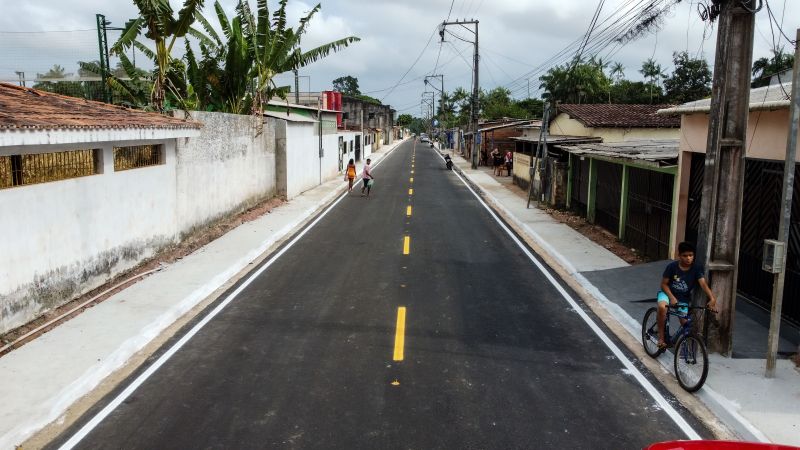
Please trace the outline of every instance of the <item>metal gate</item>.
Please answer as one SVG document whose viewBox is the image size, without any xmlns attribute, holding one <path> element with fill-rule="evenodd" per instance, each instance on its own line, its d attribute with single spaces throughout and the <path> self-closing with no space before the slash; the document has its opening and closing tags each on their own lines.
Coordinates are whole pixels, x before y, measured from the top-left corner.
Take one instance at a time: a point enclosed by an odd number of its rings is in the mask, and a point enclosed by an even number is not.
<svg viewBox="0 0 800 450">
<path fill-rule="evenodd" d="M 773 239 L 777 237 L 780 215 L 780 205 L 783 170 L 783 162 L 747 159 L 745 167 L 744 194 L 743 201 L 737 286 L 739 293 L 767 309 L 771 307 L 773 276 L 761 270 L 764 239 Z M 800 323 L 800 184 L 796 181 L 794 187 L 790 233 L 782 311 L 783 318 L 796 323 Z M 696 239 L 698 234 L 700 208 L 705 159 L 703 154 L 693 154 L 686 228 L 686 240 Z M 795 181 L 800 179 L 800 166 L 796 166 Z"/>
<path fill-rule="evenodd" d="M 628 213 L 625 234 L 625 240 L 642 254 L 653 260 L 668 259 L 674 180 L 673 174 L 656 172 L 649 170 L 629 167 Z"/>
<path fill-rule="evenodd" d="M 589 158 L 581 158 L 574 155 L 570 155 L 572 164 L 572 178 L 571 208 L 579 213 L 580 215 L 585 216 L 587 211 L 589 177 Z"/>
<path fill-rule="evenodd" d="M 595 222 L 615 234 L 619 235 L 619 225 L 621 192 L 622 174 L 623 166 L 620 164 L 615 164 L 604 161 L 594 160 L 597 167 L 596 203 Z"/>
</svg>

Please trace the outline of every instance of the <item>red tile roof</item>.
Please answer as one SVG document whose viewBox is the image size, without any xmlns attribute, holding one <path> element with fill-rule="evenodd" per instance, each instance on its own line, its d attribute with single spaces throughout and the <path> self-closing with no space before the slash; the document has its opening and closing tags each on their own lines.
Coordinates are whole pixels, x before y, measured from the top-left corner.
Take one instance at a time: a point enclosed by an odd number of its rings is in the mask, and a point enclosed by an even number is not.
<svg viewBox="0 0 800 450">
<path fill-rule="evenodd" d="M 186 128 L 197 129 L 203 125 L 199 122 L 170 117 L 156 113 L 130 109 L 118 106 L 56 94 L 34 89 L 21 87 L 6 83 L 0 83 L 0 129 L 109 129 L 150 128 L 165 129 Z"/>
<path fill-rule="evenodd" d="M 562 104 L 558 106 L 558 113 L 566 113 L 572 118 L 577 120 L 587 127 L 602 128 L 680 128 L 680 117 L 665 116 L 656 114 L 658 110 L 670 107 L 674 105 L 658 104 L 654 105 L 646 104 Z"/>
</svg>

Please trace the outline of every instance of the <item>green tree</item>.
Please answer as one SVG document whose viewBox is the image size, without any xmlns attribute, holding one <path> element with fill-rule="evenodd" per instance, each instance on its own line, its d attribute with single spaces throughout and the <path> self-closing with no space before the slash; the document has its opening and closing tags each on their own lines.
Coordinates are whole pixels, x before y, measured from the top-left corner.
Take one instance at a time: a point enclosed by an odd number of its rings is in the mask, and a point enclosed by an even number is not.
<svg viewBox="0 0 800 450">
<path fill-rule="evenodd" d="M 785 53 L 783 47 L 771 50 L 773 54 L 770 58 L 762 57 L 754 61 L 752 69 L 753 80 L 752 81 L 752 87 L 761 87 L 769 85 L 772 76 L 793 68 L 794 62 L 794 55 L 790 53 Z M 791 76 L 781 82 L 791 81 Z"/>
<path fill-rule="evenodd" d="M 619 62 L 615 62 L 612 66 L 609 74 L 609 78 L 613 80 L 617 83 L 624 79 L 624 73 L 625 67 Z"/>
<path fill-rule="evenodd" d="M 356 95 L 361 94 L 359 87 L 358 78 L 348 75 L 337 78 L 333 80 L 333 89 L 347 95 Z"/>
<path fill-rule="evenodd" d="M 525 112 L 524 118 L 540 118 L 543 116 L 544 102 L 539 99 L 532 98 L 530 99 L 526 99 L 520 100 L 515 102 L 520 109 Z"/>
<path fill-rule="evenodd" d="M 666 76 L 661 65 L 656 62 L 653 58 L 649 58 L 643 62 L 642 66 L 639 72 L 644 76 L 647 81 L 650 94 L 650 102 L 652 105 L 654 94 L 657 101 L 659 101 L 662 95 L 660 81 L 666 77 Z"/>
<path fill-rule="evenodd" d="M 701 99 L 707 97 L 711 94 L 711 82 L 712 74 L 707 62 L 703 59 L 698 59 L 690 58 L 687 52 L 673 52 L 673 61 L 675 68 L 671 75 L 664 80 L 664 85 L 666 100 L 669 102 L 678 104 Z"/>
<path fill-rule="evenodd" d="M 138 9 L 140 16 L 126 24 L 120 38 L 111 48 L 111 52 L 121 57 L 124 51 L 134 45 L 153 60 L 155 66 L 151 96 L 152 106 L 159 111 L 164 111 L 167 92 L 173 95 L 178 102 L 182 102 L 184 93 L 180 89 L 186 85 L 184 72 L 181 72 L 182 64 L 173 58 L 171 54 L 177 39 L 186 35 L 195 19 L 195 15 L 202 7 L 205 0 L 186 0 L 177 17 L 173 17 L 173 10 L 168 0 L 132 0 Z M 155 48 L 154 52 L 136 40 L 144 32 L 145 37 L 153 41 Z"/>
<path fill-rule="evenodd" d="M 57 64 L 44 73 L 36 73 L 37 82 L 33 85 L 33 88 L 68 96 L 83 98 L 85 97 L 85 92 L 81 83 L 77 81 L 66 81 L 65 78 L 72 75 L 67 73 L 65 68 Z"/>
<path fill-rule="evenodd" d="M 522 118 L 527 114 L 510 96 L 510 91 L 502 87 L 497 87 L 481 95 L 481 117 L 490 120 L 500 119 L 505 117 L 514 118 Z"/>
<path fill-rule="evenodd" d="M 407 127 L 408 126 L 412 123 L 414 118 L 409 114 L 403 114 L 399 115 L 395 123 L 399 126 Z"/>
<path fill-rule="evenodd" d="M 618 104 L 648 104 L 650 101 L 650 86 L 644 82 L 640 81 L 632 81 L 624 79 L 613 84 L 610 89 L 612 101 Z"/>
<path fill-rule="evenodd" d="M 290 90 L 289 86 L 277 86 L 274 81 L 275 75 L 301 68 L 342 49 L 361 39 L 354 36 L 350 36 L 327 43 L 307 51 L 300 50 L 300 42 L 309 22 L 322 6 L 318 3 L 305 17 L 301 18 L 297 29 L 287 26 L 286 7 L 288 0 L 280 0 L 278 9 L 273 12 L 271 21 L 267 0 L 257 0 L 257 16 L 253 15 L 246 0 L 240 0 L 239 14 L 242 21 L 243 30 L 254 58 L 253 68 L 251 76 L 255 83 L 254 90 L 253 112 L 261 112 L 265 103 L 275 96 L 285 100 Z"/>
<path fill-rule="evenodd" d="M 192 100 L 197 109 L 226 112 L 240 114 L 249 112 L 252 108 L 253 97 L 250 87 L 254 61 L 253 52 L 242 21 L 243 7 L 241 2 L 236 6 L 237 15 L 230 21 L 219 1 L 215 1 L 214 6 L 216 17 L 224 36 L 219 35 L 204 16 L 198 13 L 196 19 L 206 33 L 191 29 L 189 33 L 199 40 L 200 59 L 198 60 L 188 40 L 186 46 L 187 77 L 189 81 Z"/>
<path fill-rule="evenodd" d="M 607 101 L 610 84 L 610 80 L 604 73 L 605 64 L 601 61 L 591 58 L 588 62 L 576 57 L 573 61 L 563 66 L 557 66 L 552 68 L 544 75 L 539 78 L 541 82 L 540 88 L 545 90 L 544 98 L 553 103 L 557 101 L 565 103 L 595 103 Z"/>
<path fill-rule="evenodd" d="M 129 60 L 126 55 L 122 54 L 116 68 L 112 71 L 106 70 L 106 77 L 107 87 L 112 90 L 112 99 L 114 103 L 137 108 L 147 108 L 152 88 L 151 73 L 136 67 Z M 82 77 L 101 76 L 103 71 L 98 60 L 89 62 L 79 62 L 80 67 L 79 73 Z M 95 88 L 99 82 L 85 81 L 86 98 L 103 101 L 103 96 L 101 91 Z"/>
</svg>

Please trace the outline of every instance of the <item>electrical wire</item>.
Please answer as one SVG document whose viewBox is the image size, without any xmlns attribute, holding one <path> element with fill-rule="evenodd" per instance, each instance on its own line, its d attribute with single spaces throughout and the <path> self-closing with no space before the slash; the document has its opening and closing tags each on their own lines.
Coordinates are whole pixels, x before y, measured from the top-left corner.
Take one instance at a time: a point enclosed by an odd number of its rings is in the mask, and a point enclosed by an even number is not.
<svg viewBox="0 0 800 450">
<path fill-rule="evenodd" d="M 424 47 L 420 53 L 412 64 L 409 68 L 398 81 L 389 91 L 388 93 L 381 98 L 381 102 L 393 92 L 394 90 L 403 80 L 414 67 L 427 49 L 433 37 L 436 33 L 438 25 L 433 30 Z"/>
</svg>

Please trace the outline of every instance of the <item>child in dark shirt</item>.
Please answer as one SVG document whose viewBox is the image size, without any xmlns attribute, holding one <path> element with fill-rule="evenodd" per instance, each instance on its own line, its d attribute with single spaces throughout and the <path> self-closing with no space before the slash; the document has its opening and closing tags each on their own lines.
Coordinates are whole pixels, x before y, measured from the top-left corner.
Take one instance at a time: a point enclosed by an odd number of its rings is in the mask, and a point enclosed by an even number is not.
<svg viewBox="0 0 800 450">
<path fill-rule="evenodd" d="M 716 299 L 706 281 L 702 267 L 694 263 L 695 255 L 695 246 L 688 242 L 681 242 L 678 246 L 678 259 L 667 265 L 663 274 L 661 284 L 661 290 L 658 294 L 657 300 L 658 304 L 659 347 L 665 347 L 664 326 L 667 314 L 667 304 L 674 306 L 682 306 L 679 310 L 682 314 L 688 313 L 688 307 L 691 303 L 692 293 L 695 287 L 699 285 L 708 297 L 707 307 L 713 310 L 716 303 Z M 682 324 L 685 319 L 681 319 Z"/>
</svg>

